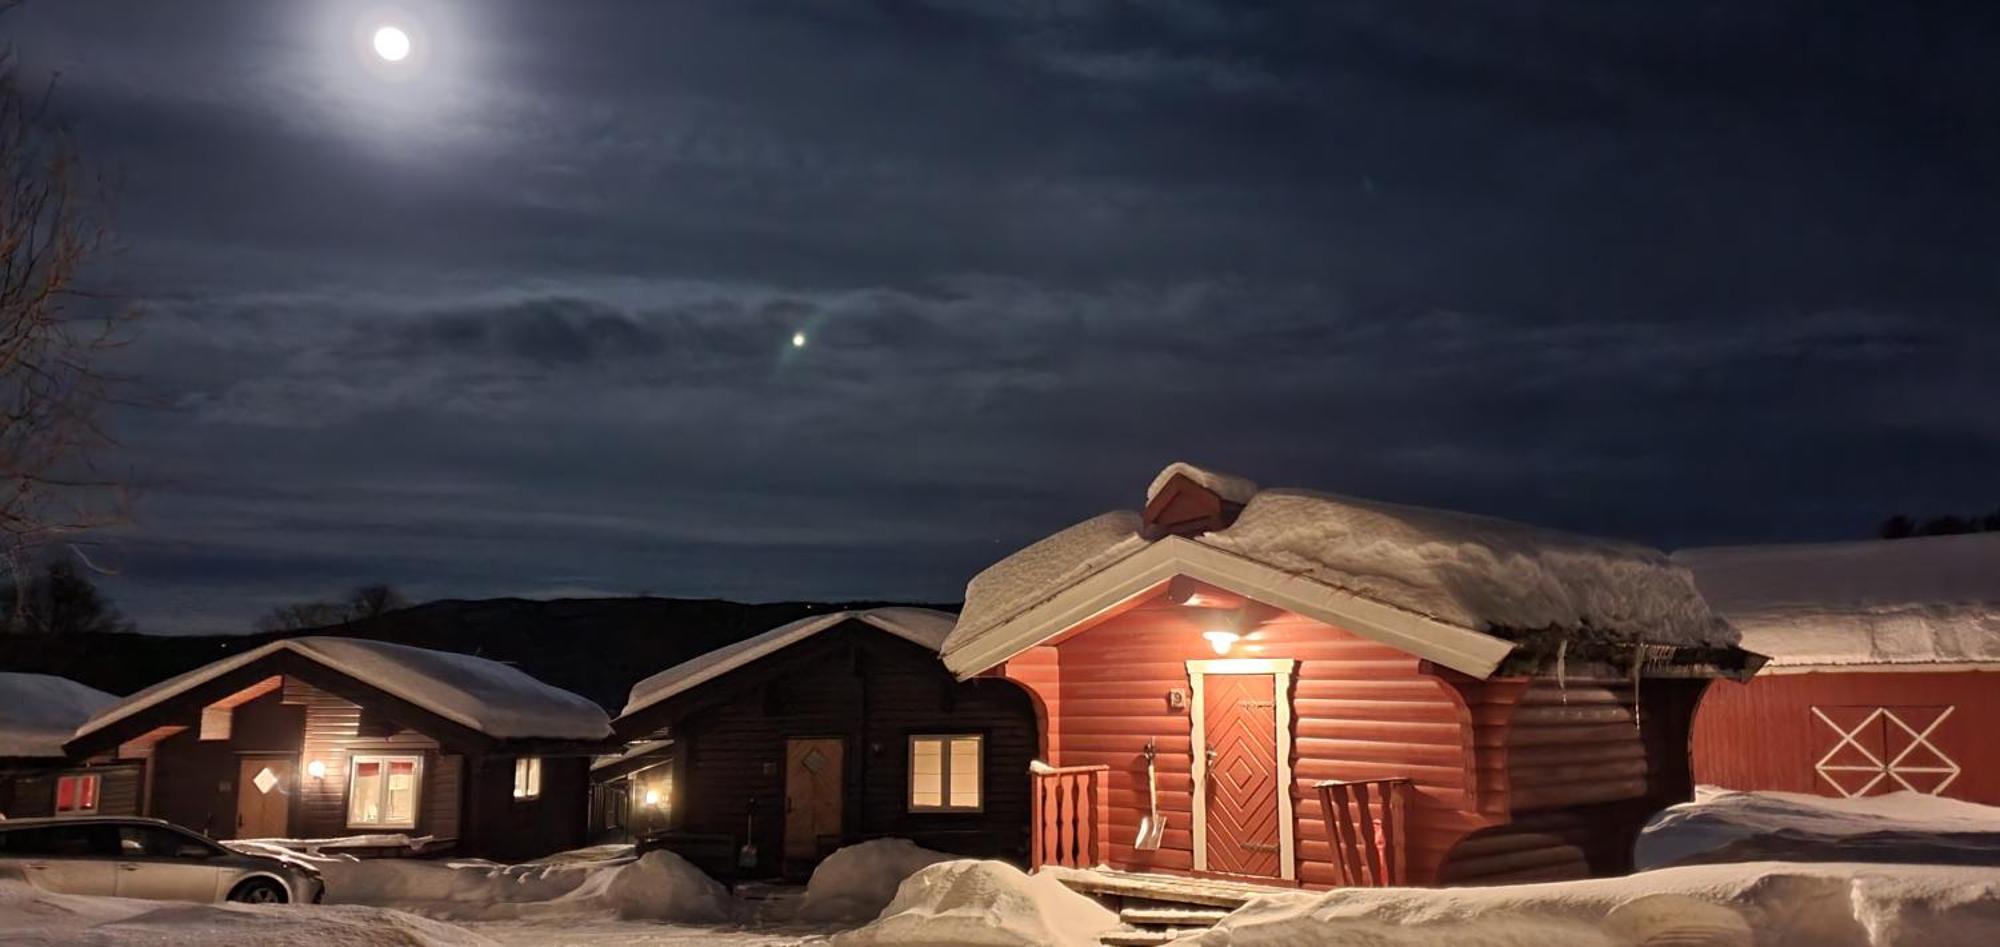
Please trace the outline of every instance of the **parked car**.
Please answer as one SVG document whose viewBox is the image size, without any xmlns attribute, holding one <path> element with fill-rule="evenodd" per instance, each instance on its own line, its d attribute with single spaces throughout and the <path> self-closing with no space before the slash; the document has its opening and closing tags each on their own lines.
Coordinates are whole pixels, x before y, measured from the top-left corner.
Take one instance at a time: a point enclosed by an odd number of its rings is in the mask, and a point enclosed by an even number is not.
<svg viewBox="0 0 2000 947">
<path fill-rule="evenodd" d="M 54 893 L 200 902 L 232 901 L 257 904 L 318 903 L 325 890 L 317 871 L 303 864 L 231 851 L 199 834 L 159 819 L 128 817 L 65 817 L 0 820 L 0 875 L 20 876 L 35 886 Z"/>
</svg>

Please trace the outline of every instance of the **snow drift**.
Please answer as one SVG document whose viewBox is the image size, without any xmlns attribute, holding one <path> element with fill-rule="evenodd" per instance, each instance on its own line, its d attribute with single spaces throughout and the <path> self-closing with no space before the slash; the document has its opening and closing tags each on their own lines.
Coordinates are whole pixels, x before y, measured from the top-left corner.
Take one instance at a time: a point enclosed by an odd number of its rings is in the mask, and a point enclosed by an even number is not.
<svg viewBox="0 0 2000 947">
<path fill-rule="evenodd" d="M 62 746 L 89 717 L 117 700 L 115 696 L 59 676 L 13 672 L 0 672 L 0 758 L 59 758 L 63 756 Z"/>
<path fill-rule="evenodd" d="M 811 876 L 797 916 L 802 921 L 827 922 L 873 919 L 894 899 L 903 882 L 924 868 L 954 857 L 922 848 L 905 839 L 879 839 L 841 848 L 820 863 Z"/>
<path fill-rule="evenodd" d="M 1347 889 L 1318 894 L 1280 894 L 1258 900 L 1225 918 L 1215 929 L 1174 942 L 1181 947 L 1299 947 L 1303 945 L 1366 945 L 1372 947 L 1663 947 L 1670 945 L 1738 947 L 1975 947 L 2000 943 L 2000 872 L 1985 869 L 1837 864 L 1801 865 L 1757 864 L 1678 868 L 1594 881 L 1468 889 Z"/>
<path fill-rule="evenodd" d="M 1096 947 L 1098 935 L 1120 926 L 1116 915 L 1090 899 L 1074 892 L 1049 875 L 1030 876 L 1003 862 L 962 860 L 930 865 L 905 880 L 879 918 L 869 925 L 833 937 L 835 947 L 1077 947 Z"/>
<path fill-rule="evenodd" d="M 488 939 L 446 923 L 381 908 L 357 906 L 299 909 L 280 906 L 209 905 L 108 898 L 88 898 L 49 894 L 17 879 L 0 877 L 0 940 L 13 947 L 71 947 L 75 945 L 144 945 L 148 947 L 216 947 L 228 944 L 255 944 L 265 947 L 470 947 L 492 943 Z"/>
<path fill-rule="evenodd" d="M 1904 791 L 1854 800 L 1787 793 L 1732 791 L 1700 786 L 1695 801 L 1664 809 L 1645 826 L 1635 847 L 1635 863 L 1643 868 L 1695 863 L 1773 860 L 2000 866 L 2000 808 Z"/>
</svg>

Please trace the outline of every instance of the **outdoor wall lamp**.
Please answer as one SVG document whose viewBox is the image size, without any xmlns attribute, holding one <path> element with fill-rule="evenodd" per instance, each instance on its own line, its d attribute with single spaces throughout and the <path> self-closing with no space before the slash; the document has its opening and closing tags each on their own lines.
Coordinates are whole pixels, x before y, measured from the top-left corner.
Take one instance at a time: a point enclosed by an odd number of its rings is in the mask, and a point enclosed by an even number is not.
<svg viewBox="0 0 2000 947">
<path fill-rule="evenodd" d="M 1240 639 L 1240 635 L 1232 631 L 1224 630 L 1210 630 L 1202 633 L 1202 637 L 1208 642 L 1218 656 L 1228 654 L 1233 645 Z"/>
<path fill-rule="evenodd" d="M 327 773 L 327 768 L 325 762 L 318 760 L 309 761 L 306 767 L 306 771 L 309 776 L 315 780 L 324 779 Z"/>
<path fill-rule="evenodd" d="M 644 792 L 643 802 L 646 807 L 659 807 L 661 800 L 661 793 L 656 789 L 649 789 Z"/>
</svg>

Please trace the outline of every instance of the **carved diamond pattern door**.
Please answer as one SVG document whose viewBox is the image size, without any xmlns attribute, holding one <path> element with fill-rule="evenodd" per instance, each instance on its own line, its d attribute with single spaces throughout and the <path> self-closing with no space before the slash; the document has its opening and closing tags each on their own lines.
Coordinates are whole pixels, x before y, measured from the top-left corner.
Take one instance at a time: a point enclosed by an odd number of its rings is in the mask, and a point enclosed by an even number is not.
<svg viewBox="0 0 2000 947">
<path fill-rule="evenodd" d="M 1211 757 L 1206 770 L 1206 840 L 1207 866 L 1210 871 L 1257 877 L 1280 876 L 1279 782 L 1277 761 L 1275 680 L 1271 674 L 1214 674 L 1205 678 L 1204 729 Z"/>
</svg>

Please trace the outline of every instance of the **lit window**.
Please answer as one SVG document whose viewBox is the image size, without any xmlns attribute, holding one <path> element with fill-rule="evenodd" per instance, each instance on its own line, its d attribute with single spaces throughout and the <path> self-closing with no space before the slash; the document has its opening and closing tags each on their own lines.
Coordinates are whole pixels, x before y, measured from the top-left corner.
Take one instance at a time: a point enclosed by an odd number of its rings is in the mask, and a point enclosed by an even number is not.
<svg viewBox="0 0 2000 947">
<path fill-rule="evenodd" d="M 542 761 L 540 757 L 520 757 L 515 760 L 513 792 L 514 798 L 526 800 L 539 798 L 541 790 Z"/>
<path fill-rule="evenodd" d="M 348 825 L 355 828 L 415 828 L 422 762 L 422 756 L 357 755 L 351 759 L 348 804 Z"/>
<path fill-rule="evenodd" d="M 55 811 L 58 815 L 75 814 L 91 814 L 97 812 L 99 800 L 100 776 L 96 774 L 61 775 L 57 782 Z"/>
<path fill-rule="evenodd" d="M 913 811 L 979 811 L 982 806 L 981 784 L 983 737 L 976 735 L 925 735 L 910 737 L 910 771 L 909 808 Z"/>
</svg>

